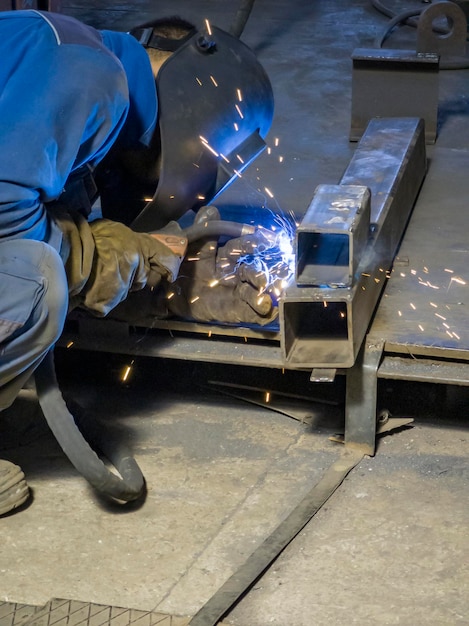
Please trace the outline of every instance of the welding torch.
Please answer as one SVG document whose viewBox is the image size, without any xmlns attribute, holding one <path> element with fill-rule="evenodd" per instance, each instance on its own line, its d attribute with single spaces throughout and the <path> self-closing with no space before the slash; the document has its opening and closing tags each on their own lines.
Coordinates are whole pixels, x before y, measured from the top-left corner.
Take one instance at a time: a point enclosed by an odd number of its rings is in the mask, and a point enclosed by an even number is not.
<svg viewBox="0 0 469 626">
<path fill-rule="evenodd" d="M 270 244 L 273 246 L 278 236 L 273 232 L 261 226 L 255 226 L 243 223 L 223 220 L 207 220 L 192 225 L 183 229 L 177 234 L 173 234 L 162 232 L 158 232 L 150 233 L 153 237 L 161 242 L 179 256 L 184 256 L 187 250 L 188 244 L 207 237 L 222 237 L 235 238 L 247 235 L 251 235 L 260 231 Z"/>
</svg>

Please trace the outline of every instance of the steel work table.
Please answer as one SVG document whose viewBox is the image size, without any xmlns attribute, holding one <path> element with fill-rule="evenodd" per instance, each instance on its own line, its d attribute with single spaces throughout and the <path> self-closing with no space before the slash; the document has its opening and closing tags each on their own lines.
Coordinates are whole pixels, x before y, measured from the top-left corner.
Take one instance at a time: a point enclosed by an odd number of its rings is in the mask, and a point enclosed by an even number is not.
<svg viewBox="0 0 469 626">
<path fill-rule="evenodd" d="M 367 452 L 373 454 L 375 446 L 378 379 L 383 378 L 469 386 L 469 239 L 468 234 L 469 150 L 436 147 L 429 161 L 427 174 L 415 206 L 389 279 L 356 363 L 347 373 L 346 416 L 346 440 L 363 446 Z"/>
</svg>

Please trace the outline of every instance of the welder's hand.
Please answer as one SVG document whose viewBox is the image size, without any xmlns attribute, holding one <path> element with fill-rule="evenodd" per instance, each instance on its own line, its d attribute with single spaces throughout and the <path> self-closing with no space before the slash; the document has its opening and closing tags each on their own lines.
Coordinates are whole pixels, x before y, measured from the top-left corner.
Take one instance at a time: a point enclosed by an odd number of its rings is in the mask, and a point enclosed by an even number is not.
<svg viewBox="0 0 469 626">
<path fill-rule="evenodd" d="M 231 266 L 229 271 L 222 267 L 223 263 L 218 257 L 218 238 L 207 238 L 190 245 L 176 282 L 167 288 L 165 304 L 169 312 L 182 318 L 206 322 L 243 323 L 264 325 L 276 318 L 277 312 L 269 295 L 263 293 L 266 283 L 266 275 L 252 267 L 241 263 Z M 211 219 L 220 219 L 218 212 L 212 207 L 205 207 L 200 210 L 195 219 L 197 223 Z"/>
<path fill-rule="evenodd" d="M 98 314 L 105 315 L 126 297 L 129 292 L 141 290 L 146 286 L 155 287 L 163 278 L 170 282 L 176 278 L 182 258 L 162 242 L 145 233 L 137 233 L 120 223 L 104 219 L 100 219 L 91 223 L 90 227 L 95 246 L 93 265 L 89 279 L 85 286 L 83 306 Z"/>
<path fill-rule="evenodd" d="M 279 297 L 290 280 L 291 276 L 291 270 L 286 260 L 286 253 L 280 249 L 280 239 L 278 233 L 260 228 L 254 233 L 229 240 L 223 247 L 219 248 L 217 255 L 217 275 L 228 275 L 236 271 L 237 267 L 248 262 L 251 272 L 255 274 L 259 283 L 263 283 L 265 294 L 269 294 L 275 304 Z M 286 241 L 288 236 L 284 235 Z"/>
<path fill-rule="evenodd" d="M 233 273 L 239 265 L 242 258 L 251 257 L 255 263 L 256 255 L 264 254 L 266 250 L 273 247 L 273 242 L 268 240 L 266 236 L 261 230 L 257 230 L 255 233 L 231 239 L 222 247 L 220 247 L 217 253 L 216 266 L 218 275 L 225 275 Z"/>
</svg>

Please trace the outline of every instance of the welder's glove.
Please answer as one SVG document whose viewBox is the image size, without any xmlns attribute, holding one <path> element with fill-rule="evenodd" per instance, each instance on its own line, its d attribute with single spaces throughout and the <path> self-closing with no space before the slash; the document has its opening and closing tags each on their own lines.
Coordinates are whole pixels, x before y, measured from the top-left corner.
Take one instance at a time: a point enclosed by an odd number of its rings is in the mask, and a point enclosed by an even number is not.
<svg viewBox="0 0 469 626">
<path fill-rule="evenodd" d="M 172 281 L 176 278 L 182 258 L 161 242 L 144 233 L 137 233 L 120 223 L 104 219 L 99 219 L 89 223 L 78 214 L 71 215 L 65 212 L 56 212 L 54 218 L 64 236 L 64 244 L 61 254 L 64 259 L 69 285 L 71 308 L 80 306 L 99 316 L 105 316 L 131 292 L 158 285 L 162 279 Z"/>
<path fill-rule="evenodd" d="M 249 267 L 256 275 L 259 282 L 264 281 L 264 290 L 272 299 L 275 304 L 291 278 L 291 270 L 285 259 L 285 253 L 280 250 L 278 236 L 275 232 L 259 229 L 252 234 L 229 240 L 224 246 L 219 249 L 217 256 L 217 275 L 228 275 L 236 270 L 240 263 L 249 263 Z"/>
<path fill-rule="evenodd" d="M 274 320 L 277 315 L 277 310 L 273 305 L 272 299 L 263 292 L 266 285 L 266 275 L 252 267 L 242 263 L 230 265 L 229 272 L 224 268 L 218 245 L 218 237 L 213 237 L 198 241 L 190 245 L 184 261 L 181 266 L 178 278 L 175 283 L 167 287 L 165 295 L 165 303 L 168 313 L 187 319 L 206 322 L 241 323 L 265 325 Z M 211 219 L 220 219 L 218 212 L 214 207 L 204 207 L 197 214 L 194 222 L 199 223 Z"/>
</svg>

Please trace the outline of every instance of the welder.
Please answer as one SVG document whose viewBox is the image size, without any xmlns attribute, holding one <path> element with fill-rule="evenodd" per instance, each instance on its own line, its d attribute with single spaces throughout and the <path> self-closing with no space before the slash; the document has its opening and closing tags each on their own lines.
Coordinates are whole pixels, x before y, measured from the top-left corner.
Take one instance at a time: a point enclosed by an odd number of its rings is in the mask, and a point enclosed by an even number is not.
<svg viewBox="0 0 469 626">
<path fill-rule="evenodd" d="M 276 315 L 269 296 L 259 296 L 259 280 L 237 265 L 230 280 L 205 288 L 216 267 L 216 257 L 224 252 L 211 242 L 192 243 L 191 254 L 202 252 L 203 271 L 193 273 L 190 290 L 177 277 L 187 249 L 177 220 L 188 211 L 195 211 L 197 225 L 218 217 L 216 208 L 205 208 L 260 151 L 271 121 L 273 106 L 270 82 L 252 52 L 235 37 L 206 25 L 202 31 L 180 18 L 165 18 L 124 33 L 97 30 L 65 15 L 28 10 L 0 13 L 0 309 L 0 412 L 8 409 L 61 334 L 67 314 L 77 306 L 96 316 L 107 316 L 132 292 L 142 290 L 167 291 L 174 283 L 178 295 L 172 312 L 170 299 L 166 299 L 168 313 L 181 313 L 195 320 L 265 324 Z M 0 460 L 0 515 L 16 509 L 28 498 L 28 489 L 21 469 L 9 462 Z M 252 246 L 252 239 L 240 239 L 230 250 Z M 202 298 L 204 306 L 190 304 Z M 193 298 L 199 288 L 201 298 Z"/>
</svg>

